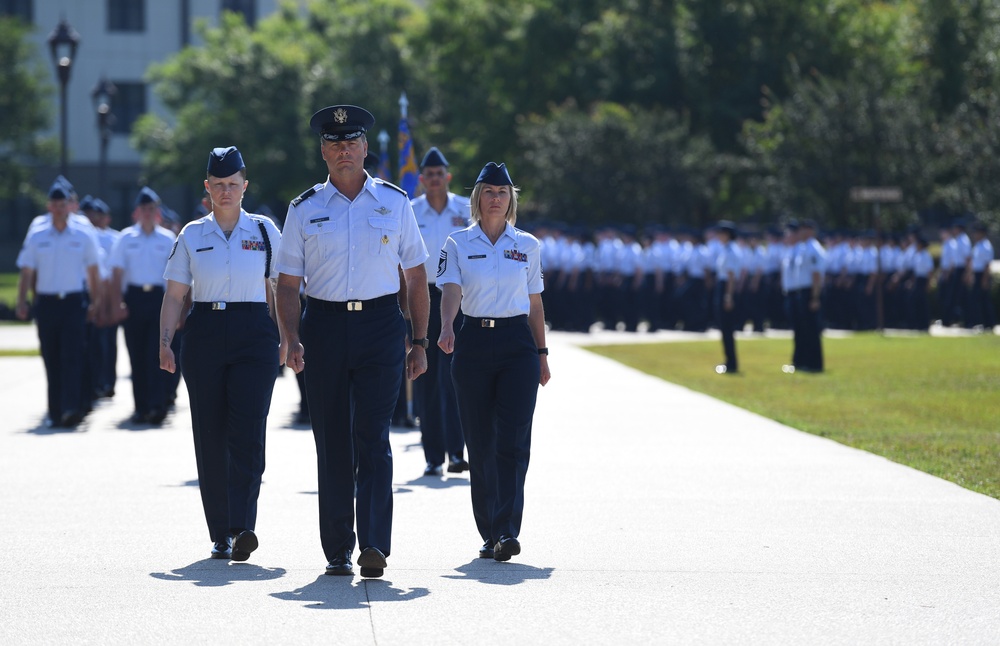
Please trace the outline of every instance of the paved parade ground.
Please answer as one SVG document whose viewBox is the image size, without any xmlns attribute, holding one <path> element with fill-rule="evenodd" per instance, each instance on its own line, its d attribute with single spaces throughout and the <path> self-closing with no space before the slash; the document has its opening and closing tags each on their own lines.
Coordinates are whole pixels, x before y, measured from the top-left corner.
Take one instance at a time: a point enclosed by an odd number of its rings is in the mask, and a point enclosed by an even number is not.
<svg viewBox="0 0 1000 646">
<path fill-rule="evenodd" d="M 480 542 L 472 518 L 467 474 L 422 478 L 424 464 L 418 429 L 393 428 L 395 515 L 392 553 L 383 579 L 326 576 L 318 532 L 315 453 L 311 431 L 291 424 L 299 395 L 290 370 L 277 380 L 269 421 L 266 468 L 259 509 L 260 547 L 246 564 L 212 560 L 197 487 L 188 398 L 182 386 L 176 409 L 161 428 L 133 426 L 127 356 L 121 343 L 118 390 L 73 431 L 44 428 L 45 381 L 41 358 L 0 358 L 3 421 L 0 441 L 0 644 L 534 644 L 996 644 L 1000 639 L 1000 502 L 879 457 L 795 430 L 607 360 L 576 347 L 595 337 L 551 333 L 552 382 L 538 393 L 520 555 L 505 564 L 476 558 Z M 0 349 L 36 344 L 33 327 L 0 327 Z"/>
</svg>

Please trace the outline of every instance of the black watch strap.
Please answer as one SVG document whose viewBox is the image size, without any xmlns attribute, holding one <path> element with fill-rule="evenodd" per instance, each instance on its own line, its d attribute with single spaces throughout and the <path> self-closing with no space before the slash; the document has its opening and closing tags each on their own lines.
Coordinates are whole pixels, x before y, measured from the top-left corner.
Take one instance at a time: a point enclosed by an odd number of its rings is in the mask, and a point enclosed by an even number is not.
<svg viewBox="0 0 1000 646">
<path fill-rule="evenodd" d="M 418 345 L 425 349 L 429 348 L 429 339 L 425 337 L 426 338 L 415 338 L 410 342 L 414 345 Z"/>
</svg>

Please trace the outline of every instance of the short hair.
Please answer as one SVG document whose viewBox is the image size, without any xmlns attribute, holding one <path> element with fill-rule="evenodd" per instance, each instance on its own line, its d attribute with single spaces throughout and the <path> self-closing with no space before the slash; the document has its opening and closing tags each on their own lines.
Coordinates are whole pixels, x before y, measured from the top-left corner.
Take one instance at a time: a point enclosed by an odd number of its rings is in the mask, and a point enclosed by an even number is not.
<svg viewBox="0 0 1000 646">
<path fill-rule="evenodd" d="M 479 207 L 479 201 L 482 190 L 483 182 L 475 184 L 470 197 L 470 218 L 473 223 L 479 223 L 481 220 L 481 211 Z M 515 186 L 510 186 L 511 192 L 511 199 L 504 219 L 513 226 L 516 222 L 519 188 Z"/>
</svg>

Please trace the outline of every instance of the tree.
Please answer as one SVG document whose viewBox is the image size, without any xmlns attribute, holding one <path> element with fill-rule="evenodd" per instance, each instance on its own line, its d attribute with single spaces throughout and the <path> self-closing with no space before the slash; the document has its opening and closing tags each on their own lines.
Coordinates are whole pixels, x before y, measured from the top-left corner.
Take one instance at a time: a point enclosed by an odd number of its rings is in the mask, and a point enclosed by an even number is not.
<svg viewBox="0 0 1000 646">
<path fill-rule="evenodd" d="M 28 28 L 16 18 L 0 17 L 0 58 L 4 63 L 0 68 L 0 113 L 3 117 L 0 121 L 0 200 L 11 200 L 27 196 L 35 200 L 43 197 L 34 186 L 31 168 L 55 159 L 58 148 L 54 138 L 41 136 L 39 132 L 51 125 L 51 101 L 52 89 L 45 79 L 49 77 L 33 45 L 27 38 Z"/>
</svg>

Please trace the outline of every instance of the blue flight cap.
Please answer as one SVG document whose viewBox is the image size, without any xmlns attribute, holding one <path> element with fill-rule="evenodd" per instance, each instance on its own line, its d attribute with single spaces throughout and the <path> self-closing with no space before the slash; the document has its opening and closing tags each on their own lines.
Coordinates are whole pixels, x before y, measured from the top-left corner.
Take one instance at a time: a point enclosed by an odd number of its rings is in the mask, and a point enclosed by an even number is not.
<svg viewBox="0 0 1000 646">
<path fill-rule="evenodd" d="M 330 141 L 339 141 L 355 139 L 364 134 L 374 126 L 375 118 L 371 113 L 361 107 L 350 105 L 338 105 L 324 108 L 316 112 L 310 120 L 310 128 L 325 140 Z"/>
<path fill-rule="evenodd" d="M 808 228 L 814 230 L 818 229 L 817 223 L 812 219 L 803 219 L 800 223 L 800 228 Z"/>
<path fill-rule="evenodd" d="M 61 175 L 51 186 L 48 191 L 48 199 L 53 200 L 64 200 L 69 198 L 70 191 L 66 186 L 64 182 L 60 181 Z"/>
<path fill-rule="evenodd" d="M 791 231 L 795 232 L 799 230 L 800 225 L 798 220 L 793 218 L 787 221 L 785 225 L 785 229 Z"/>
<path fill-rule="evenodd" d="M 486 183 L 498 186 L 513 186 L 513 183 L 507 170 L 504 163 L 498 165 L 494 162 L 489 162 L 484 166 L 475 183 Z"/>
<path fill-rule="evenodd" d="M 139 206 L 150 203 L 160 205 L 160 198 L 152 189 L 145 185 L 140 191 L 135 200 L 135 206 Z"/>
<path fill-rule="evenodd" d="M 448 167 L 449 165 L 447 160 L 437 147 L 431 147 L 426 153 L 421 161 L 420 168 L 422 169 L 426 167 Z"/>
<path fill-rule="evenodd" d="M 737 237 L 736 225 L 732 221 L 726 220 L 720 220 L 715 227 L 716 231 L 724 232 L 728 234 L 732 240 Z"/>
<path fill-rule="evenodd" d="M 176 211 L 173 210 L 166 206 L 161 206 L 161 216 L 163 220 L 167 222 L 178 223 L 180 222 L 180 218 Z"/>
<path fill-rule="evenodd" d="M 106 202 L 99 198 L 93 198 L 91 202 L 91 210 L 101 213 L 106 215 L 110 213 L 110 209 Z"/>
<path fill-rule="evenodd" d="M 67 195 L 75 193 L 75 189 L 71 182 L 64 176 L 60 174 L 56 177 L 55 182 L 62 184 L 67 194 Z"/>
<path fill-rule="evenodd" d="M 235 146 L 219 147 L 215 148 L 210 152 L 208 160 L 207 169 L 208 175 L 219 178 L 230 177 L 245 167 L 242 156 Z"/>
<path fill-rule="evenodd" d="M 85 212 L 86 211 L 93 210 L 93 197 L 88 194 L 80 200 L 79 205 L 80 210 Z"/>
</svg>

